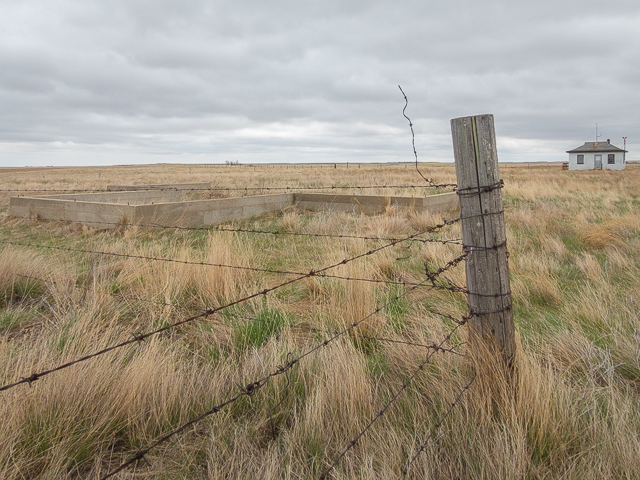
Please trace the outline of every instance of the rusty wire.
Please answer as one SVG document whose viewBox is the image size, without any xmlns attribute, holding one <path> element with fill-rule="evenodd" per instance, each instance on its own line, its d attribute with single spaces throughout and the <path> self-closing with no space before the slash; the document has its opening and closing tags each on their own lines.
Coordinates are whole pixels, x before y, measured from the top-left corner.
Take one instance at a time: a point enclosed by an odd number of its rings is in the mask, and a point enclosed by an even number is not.
<svg viewBox="0 0 640 480">
<path fill-rule="evenodd" d="M 446 412 L 443 413 L 432 429 L 432 432 L 439 430 L 445 421 L 459 403 L 464 395 L 471 387 L 477 377 L 477 373 L 474 369 L 474 373 L 472 379 L 461 389 L 456 397 L 449 407 Z M 409 469 L 420 455 L 432 441 L 434 441 L 440 437 L 434 438 L 433 433 L 425 440 L 411 459 L 404 468 L 398 480 L 400 480 L 407 475 Z"/>
<path fill-rule="evenodd" d="M 442 348 L 444 344 L 448 342 L 457 330 L 463 325 L 467 323 L 468 318 L 466 318 L 454 327 L 435 348 L 431 350 L 424 361 L 420 363 L 408 378 L 385 405 L 349 443 L 347 447 L 342 451 L 334 461 L 320 476 L 318 480 L 326 480 L 331 472 L 338 464 L 345 455 L 356 445 L 359 440 L 385 413 L 408 387 L 413 380 L 424 368 L 428 364 L 435 353 L 446 350 Z"/>
<path fill-rule="evenodd" d="M 150 446 L 139 450 L 132 458 L 100 479 L 105 480 L 142 459 L 149 451 L 165 442 L 188 427 L 211 415 L 219 412 L 225 407 L 245 396 L 252 396 L 261 388 L 267 384 L 270 379 L 286 373 L 302 360 L 346 334 L 368 319 L 377 314 L 389 305 L 399 300 L 419 286 L 415 286 L 397 295 L 364 317 L 346 327 L 342 330 L 293 359 L 287 356 L 288 360 L 284 365 L 280 365 L 272 372 L 259 379 L 244 386 L 240 386 L 240 392 L 224 402 L 215 406 L 209 410 L 172 431 L 155 441 Z M 437 347 L 442 347 L 459 327 L 467 321 L 463 321 L 454 328 Z M 428 359 L 436 352 L 444 349 L 436 348 L 429 354 Z M 421 370 L 426 365 L 426 361 L 420 366 Z"/>
<path fill-rule="evenodd" d="M 427 179 L 422 173 L 419 169 L 418 164 L 418 158 L 417 151 L 415 145 L 415 135 L 411 119 L 407 116 L 405 112 L 408 106 L 408 99 L 406 95 L 400 85 L 398 86 L 405 100 L 405 105 L 403 109 L 402 113 L 409 123 L 409 125 L 412 137 L 412 146 L 415 159 L 415 168 L 417 172 L 423 180 L 427 183 L 429 187 L 451 187 L 456 188 L 458 184 L 438 184 L 431 179 Z"/>
<path fill-rule="evenodd" d="M 298 235 L 341 238 L 358 238 L 366 240 L 389 241 L 385 245 L 318 270 L 311 270 L 307 273 L 263 269 L 150 257 L 37 245 L 0 241 L 6 244 L 29 247 L 33 247 L 152 260 L 248 270 L 265 273 L 295 275 L 295 278 L 216 308 L 211 309 L 145 334 L 136 334 L 134 338 L 43 372 L 35 373 L 12 384 L 0 387 L 0 392 L 23 383 L 30 383 L 49 374 L 133 343 L 139 343 L 152 336 L 200 318 L 205 318 L 220 311 L 304 279 L 315 276 L 356 281 L 373 281 L 380 283 L 411 285 L 401 294 L 397 295 L 368 315 L 338 332 L 323 332 L 333 335 L 295 358 L 288 354 L 285 363 L 263 377 L 240 388 L 238 393 L 154 441 L 146 447 L 139 450 L 130 459 L 101 478 L 105 480 L 144 458 L 150 451 L 209 416 L 215 414 L 245 396 L 252 396 L 273 378 L 280 375 L 287 375 L 287 385 L 289 385 L 289 372 L 300 361 L 344 335 L 375 314 L 419 287 L 442 288 L 461 293 L 468 293 L 465 289 L 457 286 L 444 277 L 447 286 L 437 285 L 436 280 L 443 280 L 442 274 L 465 259 L 466 252 L 435 271 L 429 271 L 425 266 L 426 280 L 418 283 L 392 282 L 330 275 L 324 272 L 405 241 L 449 243 L 459 243 L 459 240 L 418 239 L 418 235 L 435 231 L 459 220 L 455 219 L 433 227 L 426 232 L 422 232 L 399 239 L 390 239 L 344 235 L 309 234 L 221 228 L 217 230 L 278 235 Z M 440 343 L 430 345 L 376 337 L 358 336 L 383 342 L 401 343 L 426 348 L 431 351 L 393 396 L 348 445 L 320 477 L 324 480 L 365 434 L 385 413 L 409 386 L 437 352 L 461 354 L 455 350 L 461 345 L 449 347 L 444 346 L 459 328 L 468 322 L 469 316 L 459 320 L 447 315 L 442 315 L 454 321 L 456 325 Z M 475 374 L 473 379 L 461 390 L 454 401 L 432 429 L 437 431 L 454 409 L 475 379 Z M 450 187 L 456 184 L 438 184 L 424 177 L 419 170 L 413 127 L 403 109 L 403 114 L 410 124 L 417 171 L 430 187 Z M 403 477 L 434 436 L 430 436 L 421 446 L 402 472 Z M 255 190 L 277 190 L 278 187 L 256 187 Z M 175 229 L 188 227 L 168 227 L 160 225 L 149 226 Z M 270 411 L 270 415 L 283 402 L 284 398 Z M 406 102 L 405 109 L 409 103 L 400 86 Z M 360 188 L 356 187 L 336 187 L 341 188 Z"/>
<path fill-rule="evenodd" d="M 382 250 L 396 245 L 405 241 L 409 241 L 416 236 L 421 234 L 415 234 L 409 236 L 402 240 L 391 242 L 377 248 L 322 268 L 317 270 L 311 270 L 306 273 L 272 287 L 264 289 L 219 307 L 208 309 L 201 313 L 187 318 L 151 332 L 144 334 L 134 334 L 134 338 L 106 348 L 99 351 L 93 354 L 87 355 L 54 368 L 38 373 L 34 373 L 27 377 L 23 377 L 19 381 L 0 387 L 0 391 L 4 391 L 24 383 L 30 384 L 35 381 L 44 376 L 69 367 L 81 362 L 88 360 L 133 343 L 141 342 L 150 337 L 176 327 L 202 318 L 206 318 L 218 312 L 260 296 L 310 277 L 316 276 L 334 268 L 344 265 L 364 257 L 370 256 Z M 447 224 L 445 222 L 442 227 Z"/>
<path fill-rule="evenodd" d="M 137 188 L 131 191 L 143 192 L 182 191 L 186 192 L 193 191 L 237 192 L 256 191 L 279 191 L 292 192 L 297 190 L 304 191 L 333 190 L 346 190 L 351 189 L 356 190 L 387 189 L 411 189 L 434 188 L 446 188 L 455 187 L 456 184 L 443 183 L 439 184 L 431 181 L 427 186 L 423 185 L 370 185 L 366 186 L 332 185 L 310 186 L 286 186 L 268 187 L 264 186 L 246 187 L 203 187 L 181 188 L 167 186 L 160 188 Z M 9 192 L 60 192 L 83 193 L 111 193 L 115 194 L 123 192 L 122 190 L 94 189 L 66 189 L 62 188 L 58 189 L 44 189 L 0 189 L 0 193 Z"/>
<path fill-rule="evenodd" d="M 455 350 L 465 344 L 465 341 L 448 348 L 438 346 L 436 343 L 428 344 L 420 343 L 409 341 L 387 338 L 370 336 L 368 335 L 360 334 L 354 339 L 356 340 L 360 339 L 373 340 L 380 342 L 386 343 L 403 344 L 401 345 L 413 346 L 433 350 L 452 353 L 459 356 L 467 356 Z M 333 334 L 336 332 L 329 330 L 325 330 L 314 328 L 309 328 L 310 331 L 327 334 Z"/>
<path fill-rule="evenodd" d="M 193 261 L 174 259 L 170 258 L 128 254 L 96 250 L 78 249 L 67 247 L 53 246 L 37 244 L 12 242 L 13 241 L 0 240 L 0 244 L 4 244 L 13 246 L 45 249 L 69 252 L 137 259 L 161 262 L 176 263 L 186 265 L 202 266 L 231 269 L 280 275 L 293 275 L 297 276 L 306 275 L 306 272 L 287 270 L 280 270 L 215 263 L 200 261 Z M 416 282 L 386 280 L 369 278 L 354 277 L 316 272 L 316 276 L 323 278 L 330 278 L 348 281 L 355 281 L 393 285 L 416 285 Z M 425 240 L 417 237 L 426 233 L 431 233 L 459 220 L 455 219 L 450 221 L 444 220 L 444 223 L 430 228 L 428 232 L 421 232 L 399 239 L 394 238 L 389 241 L 392 243 L 400 243 L 408 240 L 420 242 Z M 449 282 L 448 286 L 434 285 L 435 288 L 443 289 L 465 293 L 464 289 Z M 440 241 L 434 240 L 434 242 L 447 243 L 447 241 Z"/>
<path fill-rule="evenodd" d="M 157 223 L 142 224 L 140 223 L 131 223 L 125 224 L 117 222 L 91 221 L 91 224 L 105 225 L 114 227 L 119 226 L 143 228 L 156 228 L 168 230 L 201 231 L 258 234 L 277 236 L 310 237 L 340 239 L 352 239 L 378 241 L 383 241 L 387 242 L 401 239 L 401 237 L 381 237 L 361 235 L 339 234 L 330 234 L 295 232 L 263 230 L 251 229 L 218 225 L 211 225 L 199 227 L 193 227 L 170 225 L 165 225 Z M 462 239 L 457 238 L 446 240 L 429 238 L 427 239 L 415 239 L 414 241 L 418 243 L 428 243 L 453 244 L 462 245 Z M 460 221 L 460 217 L 455 219 L 449 220 L 450 224 Z M 420 233 L 434 233 L 428 229 Z"/>
</svg>

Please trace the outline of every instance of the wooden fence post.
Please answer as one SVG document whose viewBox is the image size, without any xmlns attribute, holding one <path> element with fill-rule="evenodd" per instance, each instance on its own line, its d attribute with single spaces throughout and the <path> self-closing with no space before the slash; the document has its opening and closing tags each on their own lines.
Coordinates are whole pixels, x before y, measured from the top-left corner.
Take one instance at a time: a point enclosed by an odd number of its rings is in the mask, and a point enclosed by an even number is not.
<svg viewBox="0 0 640 480">
<path fill-rule="evenodd" d="M 463 248 L 467 252 L 466 267 L 468 302 L 471 318 L 469 322 L 475 341 L 471 341 L 471 348 L 489 348 L 500 353 L 507 367 L 512 367 L 515 353 L 515 329 L 513 319 L 503 206 L 501 191 L 502 183 L 499 175 L 493 118 L 492 114 L 452 119 L 451 123 L 458 190 L 460 203 L 463 239 Z"/>
</svg>

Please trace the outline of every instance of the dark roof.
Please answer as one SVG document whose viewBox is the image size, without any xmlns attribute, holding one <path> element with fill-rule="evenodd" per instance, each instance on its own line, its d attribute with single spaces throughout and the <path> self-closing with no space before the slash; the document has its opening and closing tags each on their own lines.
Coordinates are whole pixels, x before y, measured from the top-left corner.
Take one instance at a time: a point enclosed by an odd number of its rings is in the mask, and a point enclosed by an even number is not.
<svg viewBox="0 0 640 480">
<path fill-rule="evenodd" d="M 598 152 L 626 152 L 626 150 L 621 149 L 613 145 L 608 142 L 586 142 L 581 146 L 565 153 Z"/>
</svg>

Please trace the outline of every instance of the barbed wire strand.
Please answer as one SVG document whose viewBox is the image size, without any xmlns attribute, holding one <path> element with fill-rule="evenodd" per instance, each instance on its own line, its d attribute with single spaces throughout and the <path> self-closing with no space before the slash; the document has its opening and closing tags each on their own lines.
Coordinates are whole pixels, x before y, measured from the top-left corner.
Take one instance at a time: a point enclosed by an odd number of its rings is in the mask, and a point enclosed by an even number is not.
<svg viewBox="0 0 640 480">
<path fill-rule="evenodd" d="M 102 188 L 88 189 L 61 188 L 57 189 L 45 188 L 29 188 L 21 189 L 17 188 L 5 189 L 0 189 L 0 193 L 27 192 L 53 192 L 58 193 L 62 192 L 79 193 L 103 193 L 116 194 L 127 192 L 162 192 L 169 191 L 192 192 L 203 192 L 207 191 L 218 192 L 226 192 L 271 191 L 290 191 L 349 190 L 398 189 L 450 188 L 456 186 L 456 184 L 446 183 L 438 183 L 427 180 L 428 185 L 372 185 L 363 186 L 351 185 L 332 185 L 310 186 L 284 186 L 268 187 L 264 186 L 244 187 L 199 187 L 181 188 L 168 186 L 160 188 L 140 188 L 132 184 L 133 190 L 111 190 Z"/>
<path fill-rule="evenodd" d="M 101 480 L 105 480 L 118 473 L 124 469 L 142 459 L 149 451 L 165 442 L 175 435 L 181 432 L 186 428 L 213 414 L 217 413 L 226 406 L 236 401 L 243 396 L 250 396 L 254 395 L 256 391 L 268 383 L 270 379 L 283 374 L 287 372 L 302 360 L 341 337 L 352 330 L 365 321 L 378 313 L 388 306 L 402 298 L 418 286 L 411 288 L 400 294 L 399 294 L 364 317 L 341 330 L 328 339 L 314 346 L 314 347 L 295 358 L 287 361 L 284 365 L 277 366 L 276 370 L 244 387 L 240 387 L 241 391 L 236 395 L 221 404 L 215 406 L 195 419 L 191 420 L 155 441 L 149 446 L 140 450 L 130 459 L 111 472 L 101 478 Z M 462 325 L 462 323 L 456 326 L 446 338 L 450 338 L 455 330 Z M 440 345 L 444 345 L 445 339 Z M 437 351 L 438 350 L 434 350 L 431 355 Z"/>
<path fill-rule="evenodd" d="M 477 377 L 477 373 L 474 369 L 474 373 L 472 378 L 460 391 L 445 413 L 441 416 L 436 424 L 432 429 L 432 432 L 439 430 L 445 421 L 459 403 L 464 395 L 471 387 Z M 418 450 L 407 464 L 400 475 L 397 480 L 402 480 L 407 474 L 410 468 L 420 455 L 432 441 L 435 441 L 442 437 L 440 435 L 434 439 L 433 434 L 425 440 Z"/>
<path fill-rule="evenodd" d="M 456 351 L 458 347 L 463 346 L 466 342 L 462 342 L 448 349 L 439 347 L 434 343 L 430 344 L 426 344 L 403 340 L 369 336 L 360 334 L 357 338 L 368 340 L 372 340 L 385 343 L 392 343 L 431 349 L 438 349 L 441 351 L 446 351 L 457 355 L 466 356 Z M 111 296 L 128 304 L 135 302 L 141 302 L 153 305 L 164 306 L 175 308 L 180 308 L 180 305 L 152 300 L 138 298 L 128 297 L 120 292 L 116 293 L 107 291 L 106 293 Z M 47 284 L 57 285 L 60 282 L 16 273 L 15 275 L 19 277 Z M 230 316 L 251 322 L 260 320 L 258 317 L 250 317 L 245 315 L 235 314 L 231 314 Z M 335 334 L 335 331 L 325 330 L 310 327 L 306 329 L 313 332 L 331 335 Z M 451 316 L 434 310 L 429 310 L 430 312 L 448 318 L 459 324 L 460 320 L 455 319 Z M 63 286 L 78 289 L 82 287 L 74 283 L 69 282 L 69 284 Z M 283 401 L 281 401 L 271 410 L 275 410 Z M 409 287 L 413 285 L 417 286 L 420 284 L 414 283 L 415 284 L 408 283 Z"/>
<path fill-rule="evenodd" d="M 218 232 L 244 233 L 251 234 L 260 234 L 277 236 L 308 237 L 343 239 L 356 239 L 388 242 L 399 239 L 401 237 L 381 237 L 362 235 L 338 234 L 330 234 L 295 232 L 260 230 L 213 225 L 198 227 L 193 227 L 170 225 L 165 225 L 157 223 L 142 224 L 138 223 L 107 222 L 103 221 L 91 221 L 92 224 L 127 227 L 152 228 L 157 228 L 169 230 L 199 231 Z M 462 239 L 458 238 L 454 239 L 430 239 L 416 239 L 415 241 L 419 243 L 429 243 L 452 244 L 462 245 Z M 432 233 L 428 229 L 419 233 Z"/>
<path fill-rule="evenodd" d="M 278 230 L 260 230 L 214 224 L 196 227 L 172 225 L 166 225 L 154 222 L 146 224 L 129 222 L 125 223 L 118 221 L 114 222 L 98 221 L 91 221 L 90 224 L 104 225 L 112 227 L 156 228 L 170 230 L 193 231 L 220 232 L 240 233 L 253 234 L 260 234 L 276 236 L 309 237 L 344 239 L 356 239 L 388 242 L 399 239 L 401 237 L 383 237 L 364 235 L 338 234 L 309 233 L 303 232 L 289 232 Z M 437 239 L 429 238 L 427 239 L 416 239 L 416 242 L 425 243 L 457 244 L 462 245 L 462 238 L 448 239 Z M 460 218 L 449 220 L 453 223 L 461 220 Z M 431 233 L 428 228 L 420 233 Z"/>
<path fill-rule="evenodd" d="M 265 289 L 229 303 L 225 305 L 207 310 L 197 315 L 192 316 L 182 320 L 145 334 L 134 334 L 134 339 L 123 342 L 103 349 L 93 354 L 87 355 L 54 368 L 38 373 L 33 374 L 16 382 L 0 387 L 0 392 L 4 391 L 24 383 L 31 383 L 44 376 L 107 353 L 116 349 L 135 343 L 139 343 L 150 337 L 189 322 L 208 317 L 220 311 L 242 303 L 286 286 L 327 271 L 337 267 L 374 254 L 382 250 L 396 245 L 401 242 L 410 240 L 411 236 L 403 240 L 391 242 L 380 247 L 341 261 L 318 270 L 311 270 L 305 274 L 284 282 L 276 286 Z"/>
<path fill-rule="evenodd" d="M 40 374 L 34 374 L 28 379 L 23 379 L 18 383 L 0 388 L 1 391 L 21 383 L 30 383 L 45 375 L 123 346 L 136 342 L 142 342 L 148 337 L 197 319 L 209 316 L 221 310 L 246 301 L 260 295 L 265 295 L 271 291 L 312 276 L 335 278 L 356 281 L 372 281 L 406 286 L 411 285 L 405 292 L 397 296 L 365 317 L 358 321 L 294 359 L 287 355 L 287 361 L 273 372 L 259 380 L 242 387 L 239 393 L 155 441 L 147 447 L 138 451 L 130 460 L 102 478 L 107 479 L 130 465 L 143 459 L 148 452 L 211 414 L 217 413 L 243 396 L 252 396 L 260 388 L 268 383 L 270 379 L 278 375 L 287 374 L 287 385 L 289 381 L 288 374 L 292 367 L 306 357 L 350 331 L 365 320 L 378 313 L 384 308 L 420 286 L 427 286 L 431 288 L 443 288 L 436 284 L 436 279 L 465 258 L 466 253 L 432 273 L 425 267 L 428 279 L 419 283 L 393 282 L 328 275 L 323 272 L 401 242 L 409 241 L 447 243 L 459 243 L 459 240 L 418 239 L 409 237 L 402 239 L 393 239 L 389 244 L 316 271 L 312 270 L 308 273 L 262 269 L 219 264 L 210 264 L 203 262 L 191 262 L 169 259 L 120 254 L 98 251 L 78 250 L 40 245 L 27 245 L 1 241 L 6 244 L 63 250 L 94 254 L 121 256 L 151 260 L 214 266 L 224 268 L 235 268 L 259 272 L 294 275 L 299 277 L 223 306 L 208 310 L 196 316 L 191 317 L 143 335 L 134 335 L 134 339 L 108 348 L 90 356 L 86 356 L 64 365 Z M 356 436 L 328 469 L 319 477 L 324 480 L 346 454 L 408 387 L 411 382 L 431 359 L 434 354 L 440 351 L 461 355 L 455 350 L 459 345 L 449 348 L 443 346 L 459 328 L 467 322 L 468 317 L 458 323 L 439 344 L 425 345 L 391 339 L 363 336 L 356 337 L 424 347 L 432 350 L 394 396 L 360 433 Z M 405 113 L 408 103 L 407 97 L 399 86 L 406 102 L 403 114 L 409 122 L 411 128 L 416 170 L 425 181 L 430 184 L 429 187 L 455 187 L 455 184 L 437 184 L 423 175 L 419 170 L 413 125 Z M 439 429 L 446 418 L 453 410 L 475 379 L 475 374 L 473 379 L 461 390 L 455 400 L 433 429 Z M 329 237 L 329 234 L 307 234 L 283 232 L 251 231 L 251 233 L 302 235 L 308 236 Z M 433 437 L 429 436 L 403 471 L 403 477 L 417 457 L 425 448 Z M 359 238 L 367 240 L 387 240 L 382 238 L 349 236 L 345 235 L 330 235 L 336 238 Z M 457 292 L 468 293 L 444 277 L 449 289 L 458 288 Z M 280 187 L 254 187 L 255 190 L 278 190 Z M 152 225 L 154 227 L 177 229 L 173 226 Z M 284 397 L 270 412 L 270 415 L 284 401 Z M 361 188 L 359 187 L 332 187 L 330 188 Z M 377 186 L 371 186 L 367 188 L 380 188 Z M 416 233 L 418 235 L 433 231 Z M 320 187 L 308 187 L 316 190 Z M 391 186 L 385 188 L 397 188 Z M 246 188 L 237 190 L 249 190 Z"/>
<path fill-rule="evenodd" d="M 431 360 L 431 359 L 440 349 L 446 342 L 448 342 L 457 330 L 469 320 L 467 319 L 455 326 L 443 339 L 438 345 L 438 349 L 433 349 L 419 365 L 385 405 L 351 441 L 348 445 L 338 456 L 334 461 L 320 476 L 318 480 L 326 480 L 328 476 L 343 458 L 356 444 L 359 440 L 385 413 L 395 402 L 408 387 L 416 376 L 418 375 Z"/>
<path fill-rule="evenodd" d="M 128 304 L 135 302 L 147 303 L 151 305 L 155 305 L 169 307 L 177 309 L 182 307 L 174 303 L 161 302 L 154 300 L 144 299 L 137 297 L 129 297 L 120 292 L 108 292 L 107 290 L 106 294 Z M 388 343 L 402 344 L 406 345 L 432 349 L 438 349 L 435 343 L 430 345 L 407 341 L 362 335 L 358 336 L 360 338 Z M 47 284 L 57 285 L 60 282 L 16 273 L 15 275 L 19 277 Z M 461 321 L 452 316 L 429 308 L 428 311 L 434 314 L 451 320 L 457 324 Z M 233 313 L 229 316 L 249 321 L 259 321 L 258 317 L 253 317 Z M 309 327 L 308 330 L 314 332 L 333 335 L 336 331 L 325 330 Z M 441 350 L 464 356 L 454 350 L 465 343 L 464 342 L 449 349 L 439 349 Z M 63 287 L 78 289 L 82 288 L 81 286 L 71 282 Z M 402 286 L 415 286 L 419 287 L 425 285 L 418 283 L 406 283 Z M 431 289 L 439 287 L 432 285 L 426 285 Z"/>
<path fill-rule="evenodd" d="M 405 100 L 405 105 L 403 109 L 402 113 L 409 123 L 409 125 L 412 137 L 412 146 L 415 159 L 415 168 L 417 172 L 428 185 L 434 187 L 457 187 L 457 184 L 437 184 L 431 179 L 427 179 L 422 173 L 419 169 L 418 164 L 418 158 L 417 151 L 415 145 L 415 135 L 411 119 L 407 116 L 405 112 L 408 106 L 408 98 L 403 90 L 399 84 L 398 86 Z"/>
<path fill-rule="evenodd" d="M 0 244 L 5 244 L 13 246 L 46 249 L 78 253 L 112 256 L 123 258 L 128 258 L 196 266 L 204 266 L 220 268 L 224 268 L 280 275 L 292 275 L 299 276 L 306 274 L 300 271 L 284 270 L 280 270 L 224 264 L 173 259 L 164 257 L 156 257 L 140 255 L 135 255 L 112 252 L 82 249 L 75 249 L 67 247 L 63 247 L 26 243 L 22 243 L 0 240 Z M 392 285 L 415 285 L 416 282 L 354 277 L 321 273 L 317 273 L 316 277 L 325 278 L 330 278 L 348 281 L 354 281 Z M 449 286 L 433 285 L 437 288 L 466 293 L 465 289 L 448 281 Z M 393 242 L 399 243 L 407 240 L 405 239 L 394 239 Z M 425 232 L 421 232 L 414 235 L 421 235 Z M 414 237 L 412 240 L 421 240 Z"/>
<path fill-rule="evenodd" d="M 400 340 L 364 335 L 360 334 L 356 339 L 360 339 L 373 340 L 381 342 L 399 344 L 418 347 L 452 353 L 456 355 L 466 357 L 466 355 L 459 353 L 456 349 L 461 346 L 462 346 L 467 342 L 462 342 L 453 346 L 450 348 L 439 347 L 436 343 L 426 344 Z M 309 328 L 310 331 L 327 334 L 332 334 L 336 332 L 329 330 L 325 330 L 313 328 Z"/>
</svg>

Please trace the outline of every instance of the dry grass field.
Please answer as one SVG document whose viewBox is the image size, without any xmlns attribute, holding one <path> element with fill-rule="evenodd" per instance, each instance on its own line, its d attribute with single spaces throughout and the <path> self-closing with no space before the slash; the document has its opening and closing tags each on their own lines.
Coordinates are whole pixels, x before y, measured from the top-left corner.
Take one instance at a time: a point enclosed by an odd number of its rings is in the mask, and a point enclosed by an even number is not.
<svg viewBox="0 0 640 480">
<path fill-rule="evenodd" d="M 271 373 L 356 321 L 359 326 L 301 359 L 288 371 L 167 440 L 113 479 L 318 479 L 405 383 L 409 385 L 329 473 L 333 479 L 396 479 L 424 444 L 405 476 L 410 479 L 601 479 L 640 478 L 640 164 L 619 172 L 568 172 L 557 166 L 501 165 L 518 353 L 515 384 L 481 372 L 463 395 L 474 373 L 465 349 L 466 328 L 459 328 L 444 345 L 453 352 L 439 352 L 408 382 L 410 376 L 432 351 L 427 346 L 442 341 L 466 313 L 466 296 L 448 290 L 407 287 L 425 280 L 424 268 L 437 269 L 462 253 L 459 243 L 402 242 L 330 270 L 336 277 L 309 277 L 38 379 L 0 392 L 0 479 L 98 479 L 167 433 L 240 393 L 243 387 Z M 320 269 L 386 245 L 387 239 L 420 233 L 419 239 L 459 240 L 460 223 L 426 234 L 442 217 L 389 208 L 379 217 L 327 212 L 312 214 L 292 208 L 277 215 L 266 215 L 217 229 L 179 230 L 121 226 L 112 230 L 95 230 L 76 224 L 10 218 L 8 197 L 34 190 L 104 190 L 107 184 L 211 182 L 214 187 L 238 189 L 214 194 L 274 193 L 272 188 L 324 187 L 322 191 L 420 196 L 433 193 L 410 165 L 357 165 L 201 166 L 175 165 L 0 170 L 0 386 L 284 283 L 297 273 Z M 453 165 L 422 165 L 421 171 L 436 182 L 456 183 Z M 451 283 L 466 285 L 462 263 L 444 274 Z"/>
</svg>

